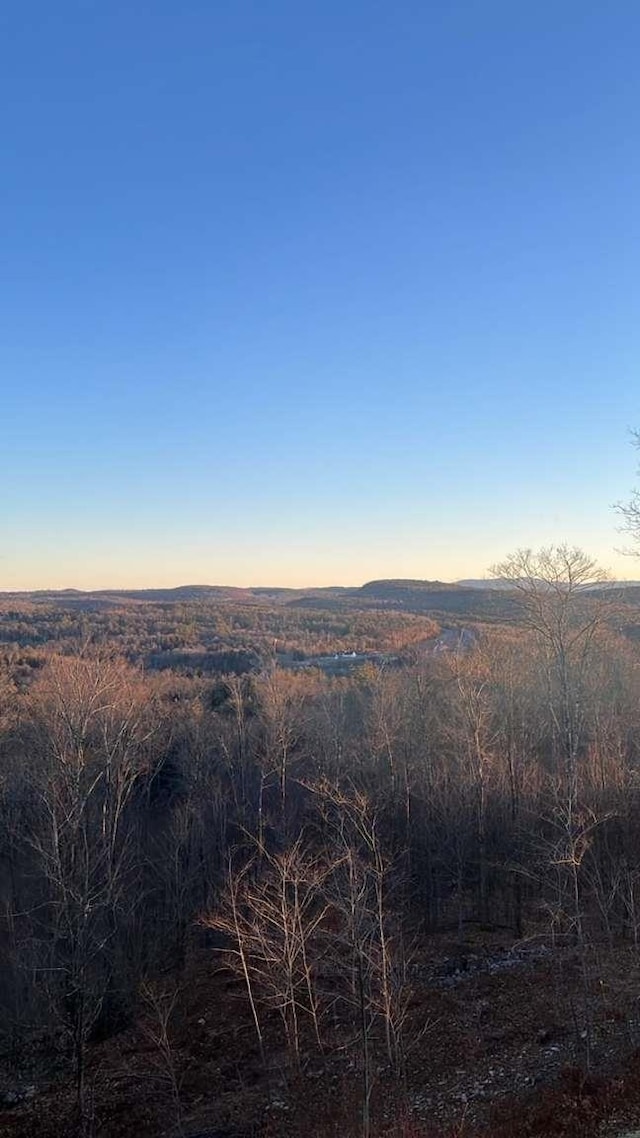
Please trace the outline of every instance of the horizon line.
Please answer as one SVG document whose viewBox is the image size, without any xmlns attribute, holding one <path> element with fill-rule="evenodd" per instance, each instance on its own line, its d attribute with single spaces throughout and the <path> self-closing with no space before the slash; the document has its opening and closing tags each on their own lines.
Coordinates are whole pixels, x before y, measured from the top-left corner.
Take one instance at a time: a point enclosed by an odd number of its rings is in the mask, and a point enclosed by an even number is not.
<svg viewBox="0 0 640 1138">
<path fill-rule="evenodd" d="M 448 579 L 438 578 L 396 577 L 379 577 L 370 578 L 359 584 L 300 585 L 252 584 L 235 585 L 224 583 L 183 582 L 171 585 L 102 585 L 86 588 L 71 586 L 40 586 L 35 588 L 5 587 L 0 585 L 0 596 L 54 594 L 70 594 L 90 595 L 97 593 L 111 593 L 164 592 L 188 589 L 225 589 L 245 592 L 254 590 L 299 592 L 318 591 L 326 591 L 334 589 L 360 589 L 371 583 L 406 583 L 453 585 L 467 584 L 480 587 L 485 583 L 490 584 L 499 582 L 501 578 L 489 576 Z M 601 583 L 610 587 L 615 585 L 628 586 L 640 584 L 640 580 L 635 578 L 612 578 Z"/>
</svg>

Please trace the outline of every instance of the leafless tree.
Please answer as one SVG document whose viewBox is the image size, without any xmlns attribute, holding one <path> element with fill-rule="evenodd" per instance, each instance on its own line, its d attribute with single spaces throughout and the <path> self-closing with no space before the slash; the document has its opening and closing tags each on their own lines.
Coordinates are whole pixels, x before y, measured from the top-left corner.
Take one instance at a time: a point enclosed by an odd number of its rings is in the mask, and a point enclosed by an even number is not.
<svg viewBox="0 0 640 1138">
<path fill-rule="evenodd" d="M 576 793 L 576 760 L 582 741 L 585 710 L 580 698 L 582 685 L 590 663 L 590 653 L 596 635 L 611 612 L 611 604 L 593 589 L 609 580 L 607 574 L 582 550 L 562 545 L 543 548 L 536 552 L 526 549 L 518 551 L 493 568 L 493 574 L 509 585 L 517 600 L 519 621 L 533 632 L 540 649 L 548 695 L 548 705 L 561 752 L 564 758 L 568 794 L 574 798 Z"/>
<path fill-rule="evenodd" d="M 87 1039 L 102 1009 L 110 983 L 110 953 L 116 949 L 120 928 L 135 908 L 135 846 L 133 832 L 127 824 L 128 807 L 137 780 L 143 771 L 153 727 L 147 712 L 147 698 L 137 673 L 119 662 L 97 658 L 63 657 L 52 660 L 29 695 L 32 731 L 31 776 L 35 802 L 27 840 L 46 887 L 40 914 L 40 938 L 43 946 L 42 977 L 71 1039 L 75 1069 L 78 1110 L 82 1130 L 86 1123 L 85 1062 Z"/>
<path fill-rule="evenodd" d="M 182 1137 L 184 1133 L 183 1114 L 181 1098 L 181 1081 L 177 1056 L 172 1037 L 173 1020 L 180 995 L 180 988 L 178 984 L 169 979 L 161 983 L 143 982 L 140 993 L 145 1013 L 142 1023 L 143 1032 L 154 1046 L 161 1080 L 168 1085 L 174 1107 L 177 1132 Z"/>
<path fill-rule="evenodd" d="M 399 905 L 392 902 L 392 889 L 397 897 L 402 897 L 398 868 L 385 850 L 379 830 L 379 818 L 368 797 L 351 785 L 344 789 L 324 781 L 315 787 L 320 807 L 324 812 L 336 861 L 331 879 L 335 907 L 342 917 L 345 940 L 350 952 L 351 988 L 357 1003 L 362 1031 L 363 1058 L 365 1071 L 365 1102 L 371 1094 L 369 1036 L 372 1017 L 382 1021 L 388 1062 L 398 1074 L 404 1062 L 403 1033 L 407 1008 L 407 955 L 401 931 Z"/>
<path fill-rule="evenodd" d="M 323 885 L 332 868 L 303 847 L 299 838 L 288 850 L 274 856 L 263 849 L 260 859 L 256 857 L 237 870 L 230 861 L 226 888 L 216 910 L 203 918 L 203 925 L 225 934 L 231 945 L 227 957 L 244 981 L 260 1048 L 263 1053 L 263 1034 L 259 1012 L 259 1004 L 276 1009 L 280 1015 L 291 1055 L 296 1066 L 300 1064 L 301 1044 L 301 1021 L 307 1018 L 311 1022 L 316 1040 L 320 1048 L 319 1001 L 315 979 L 317 954 L 313 943 L 329 907 L 323 893 Z"/>
<path fill-rule="evenodd" d="M 255 686 L 264 732 L 264 743 L 260 760 L 261 773 L 258 812 L 258 843 L 260 848 L 264 847 L 265 829 L 264 809 L 265 801 L 265 792 L 270 782 L 275 781 L 279 787 L 280 809 L 280 826 L 283 833 L 287 831 L 287 791 L 291 763 L 302 738 L 305 697 L 306 677 L 287 672 L 275 666 L 256 681 Z"/>
<path fill-rule="evenodd" d="M 631 539 L 634 547 L 633 552 L 640 556 L 640 489 L 634 488 L 629 499 L 626 503 L 619 503 L 616 507 L 623 520 L 623 529 Z M 633 436 L 633 445 L 640 451 L 640 431 L 634 431 Z"/>
</svg>

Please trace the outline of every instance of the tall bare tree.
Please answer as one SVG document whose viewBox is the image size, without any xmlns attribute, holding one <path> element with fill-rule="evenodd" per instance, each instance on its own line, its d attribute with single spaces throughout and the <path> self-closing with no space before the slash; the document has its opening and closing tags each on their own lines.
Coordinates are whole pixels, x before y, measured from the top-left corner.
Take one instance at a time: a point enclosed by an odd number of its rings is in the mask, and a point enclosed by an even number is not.
<svg viewBox="0 0 640 1138">
<path fill-rule="evenodd" d="M 135 906 L 135 836 L 128 822 L 128 808 L 136 782 L 145 767 L 147 743 L 154 729 L 147 713 L 147 696 L 137 672 L 118 661 L 77 657 L 53 658 L 33 687 L 29 699 L 32 732 L 31 775 L 35 801 L 27 840 L 46 887 L 39 928 L 45 951 L 41 973 L 72 1043 L 81 1131 L 86 1125 L 85 1062 L 87 1040 L 100 1013 L 110 984 L 110 963 L 123 931 L 120 925 Z"/>
<path fill-rule="evenodd" d="M 608 581 L 607 573 L 582 550 L 564 545 L 544 547 L 535 553 L 529 549 L 519 550 L 494 567 L 492 572 L 512 589 L 517 603 L 518 620 L 535 634 L 547 686 L 548 704 L 560 752 L 564 758 L 569 791 L 574 796 L 576 791 L 576 759 L 581 742 L 585 710 L 580 701 L 581 688 L 590 663 L 591 650 L 596 635 L 611 612 L 611 604 L 594 589 Z"/>
</svg>

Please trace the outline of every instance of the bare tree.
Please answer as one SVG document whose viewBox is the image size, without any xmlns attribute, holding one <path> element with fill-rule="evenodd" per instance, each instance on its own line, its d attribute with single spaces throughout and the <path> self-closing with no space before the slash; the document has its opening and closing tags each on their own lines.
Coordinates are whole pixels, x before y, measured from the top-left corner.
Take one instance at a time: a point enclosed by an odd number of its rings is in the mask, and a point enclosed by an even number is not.
<svg viewBox="0 0 640 1138">
<path fill-rule="evenodd" d="M 228 960 L 244 981 L 260 1048 L 263 1054 L 263 1034 L 258 1009 L 260 1003 L 277 1010 L 281 1017 L 289 1049 L 296 1067 L 300 1065 L 301 1043 L 301 1020 L 310 1020 L 320 1049 L 319 1004 L 315 980 L 317 957 L 314 947 L 314 939 L 329 907 L 321 888 L 332 868 L 303 848 L 300 838 L 289 849 L 274 856 L 263 850 L 259 862 L 255 859 L 236 870 L 230 861 L 227 885 L 217 910 L 203 918 L 203 925 L 225 934 L 232 946 L 228 953 Z"/>
<path fill-rule="evenodd" d="M 265 830 L 264 809 L 265 791 L 270 782 L 277 780 L 280 799 L 280 822 L 283 834 L 287 827 L 287 789 L 291 762 L 301 741 L 303 725 L 302 717 L 305 695 L 305 678 L 275 667 L 257 680 L 255 686 L 260 708 L 264 730 L 264 739 L 258 809 L 258 846 L 263 847 Z"/>
<path fill-rule="evenodd" d="M 498 735 L 493 715 L 492 698 L 491 670 L 486 654 L 478 648 L 471 653 L 454 652 L 447 657 L 455 685 L 456 698 L 452 708 L 452 727 L 457 728 L 455 741 L 465 758 L 469 779 L 474 791 L 475 802 L 479 898 L 480 914 L 483 921 L 488 920 L 488 868 L 487 845 L 488 781 Z"/>
<path fill-rule="evenodd" d="M 629 499 L 626 503 L 619 503 L 616 508 L 623 519 L 623 528 L 632 540 L 634 547 L 633 552 L 640 556 L 640 488 L 634 488 Z M 634 431 L 633 436 L 633 445 L 640 451 L 640 431 Z"/>
<path fill-rule="evenodd" d="M 147 744 L 153 729 L 146 713 L 147 698 L 137 673 L 122 663 L 96 658 L 54 658 L 33 688 L 29 699 L 33 737 L 31 776 L 35 801 L 27 840 L 46 887 L 38 928 L 44 955 L 41 974 L 72 1043 L 81 1131 L 86 1125 L 85 1059 L 88 1037 L 102 1009 L 111 979 L 111 959 L 124 924 L 135 908 L 135 848 L 133 831 L 127 823 L 128 807 L 137 778 L 144 769 Z"/>
<path fill-rule="evenodd" d="M 607 574 L 581 550 L 561 545 L 537 551 L 521 550 L 496 566 L 493 573 L 511 586 L 517 600 L 520 621 L 531 631 L 538 646 L 556 747 L 559 765 L 551 771 L 554 795 L 550 813 L 542 827 L 541 842 L 548 844 L 548 860 L 557 882 L 552 917 L 568 924 L 578 949 L 581 970 L 584 1004 L 586 1059 L 590 1060 L 591 1020 L 587 963 L 587 939 L 584 915 L 585 859 L 593 840 L 593 834 L 603 819 L 581 802 L 578 758 L 586 755 L 589 732 L 588 676 L 594 660 L 597 638 L 612 613 L 613 605 L 596 589 L 607 581 Z M 544 830 L 550 831 L 550 838 L 544 839 Z"/>
<path fill-rule="evenodd" d="M 372 1016 L 382 1022 L 388 1061 L 395 1072 L 399 1074 L 403 1065 L 403 1029 L 406 1017 L 406 955 L 404 941 L 400 933 L 398 896 L 403 895 L 397 867 L 386 851 L 381 837 L 378 813 L 367 796 L 352 786 L 345 789 L 324 782 L 314 787 L 333 839 L 330 847 L 336 859 L 331 880 L 335 906 L 342 915 L 347 943 L 351 952 L 352 990 L 357 1000 L 362 1028 L 363 1057 L 366 1070 L 369 1052 L 369 1020 Z M 367 1082 L 365 1098 L 370 1095 L 371 1083 Z M 397 902 L 392 903 L 392 892 Z"/>
<path fill-rule="evenodd" d="M 181 1082 L 178 1059 L 173 1041 L 173 1023 L 180 994 L 180 987 L 169 978 L 162 983 L 153 984 L 145 980 L 141 987 L 141 996 L 146 1013 L 142 1023 L 142 1030 L 155 1048 L 161 1081 L 168 1086 L 174 1106 L 177 1132 L 180 1138 L 184 1135 L 183 1113 L 181 1098 Z"/>
<path fill-rule="evenodd" d="M 527 549 L 519 550 L 494 567 L 492 572 L 512 589 L 517 603 L 518 619 L 534 633 L 539 647 L 547 687 L 548 705 L 561 754 L 564 758 L 569 794 L 576 795 L 576 758 L 581 744 L 585 710 L 580 701 L 582 684 L 590 663 L 590 652 L 596 635 L 611 612 L 612 605 L 592 590 L 608 580 L 607 574 L 582 550 L 564 545 L 543 548 L 536 552 Z"/>
</svg>

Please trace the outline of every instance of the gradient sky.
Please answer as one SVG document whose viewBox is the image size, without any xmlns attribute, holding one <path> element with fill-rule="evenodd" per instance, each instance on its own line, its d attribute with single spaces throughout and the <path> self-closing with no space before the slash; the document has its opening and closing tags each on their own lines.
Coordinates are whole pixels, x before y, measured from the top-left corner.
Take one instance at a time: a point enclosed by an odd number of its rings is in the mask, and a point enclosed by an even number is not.
<svg viewBox="0 0 640 1138">
<path fill-rule="evenodd" d="M 640 577 L 640 563 L 615 554 L 623 542 L 612 507 L 639 479 L 628 429 L 640 426 L 640 4 L 635 0 L 338 0 L 5 0 L 0 11 L 1 142 L 0 403 L 0 588 L 168 585 L 181 583 L 292 584 L 360 583 L 374 577 L 476 577 L 515 548 L 564 541 L 580 545 L 620 577 Z"/>
</svg>

